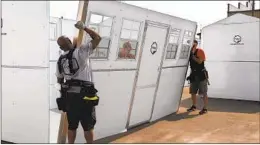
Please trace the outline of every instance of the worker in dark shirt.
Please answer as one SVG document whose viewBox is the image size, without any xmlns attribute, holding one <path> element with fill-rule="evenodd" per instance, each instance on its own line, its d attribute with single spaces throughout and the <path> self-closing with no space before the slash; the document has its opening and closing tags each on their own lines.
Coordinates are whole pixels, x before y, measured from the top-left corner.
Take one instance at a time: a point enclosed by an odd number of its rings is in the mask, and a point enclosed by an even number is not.
<svg viewBox="0 0 260 145">
<path fill-rule="evenodd" d="M 190 81 L 190 89 L 189 91 L 191 95 L 192 101 L 192 106 L 187 110 L 188 112 L 195 111 L 196 109 L 196 97 L 197 93 L 203 96 L 204 108 L 198 113 L 201 114 L 207 113 L 208 95 L 207 96 L 208 84 L 208 74 L 205 68 L 205 67 L 204 63 L 206 59 L 205 54 L 203 50 L 199 48 L 197 48 L 198 43 L 195 39 L 194 41 L 190 56 L 190 64 L 191 72 L 188 78 L 186 79 Z"/>
</svg>

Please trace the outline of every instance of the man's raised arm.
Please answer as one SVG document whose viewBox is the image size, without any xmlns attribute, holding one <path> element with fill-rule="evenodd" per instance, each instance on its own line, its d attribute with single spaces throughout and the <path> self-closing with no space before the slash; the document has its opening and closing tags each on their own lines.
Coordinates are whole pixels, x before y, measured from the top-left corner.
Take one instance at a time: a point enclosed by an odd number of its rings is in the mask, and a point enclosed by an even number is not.
<svg viewBox="0 0 260 145">
<path fill-rule="evenodd" d="M 89 34 L 92 39 L 91 41 L 93 49 L 95 49 L 98 45 L 100 43 L 101 39 L 100 35 L 95 32 L 92 30 L 86 27 L 83 29 Z"/>
<path fill-rule="evenodd" d="M 86 27 L 83 22 L 79 21 L 75 24 L 75 27 L 82 30 L 82 29 L 87 33 L 89 34 L 92 39 L 91 41 L 92 45 L 92 48 L 95 49 L 98 45 L 100 43 L 101 39 L 100 35 L 95 32 L 92 30 Z"/>
<path fill-rule="evenodd" d="M 197 57 L 193 55 L 192 56 L 193 61 L 194 60 L 199 64 L 200 64 L 205 61 L 206 57 L 205 59 L 205 54 L 203 50 L 201 49 L 199 49 L 197 53 Z"/>
</svg>

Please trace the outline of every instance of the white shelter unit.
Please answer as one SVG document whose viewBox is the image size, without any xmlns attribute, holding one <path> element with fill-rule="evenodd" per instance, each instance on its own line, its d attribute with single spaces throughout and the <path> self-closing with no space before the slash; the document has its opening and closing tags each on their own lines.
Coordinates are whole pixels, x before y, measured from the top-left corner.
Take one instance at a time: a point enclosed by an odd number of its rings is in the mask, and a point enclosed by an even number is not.
<svg viewBox="0 0 260 145">
<path fill-rule="evenodd" d="M 97 123 L 95 129 L 95 140 L 116 134 L 137 125 L 159 119 L 165 116 L 178 111 L 181 96 L 187 69 L 189 53 L 197 26 L 195 22 L 149 10 L 116 1 L 90 1 L 88 6 L 87 21 L 87 26 L 98 32 L 102 36 L 102 40 L 97 49 L 92 56 L 93 81 L 99 91 L 100 101 L 99 106 L 97 106 Z M 56 78 L 54 74 L 56 69 L 56 62 L 61 52 L 56 43 L 57 36 L 66 35 L 72 38 L 75 34 L 75 30 L 74 25 L 76 21 L 57 18 L 49 17 L 49 2 L 31 1 L 22 2 L 14 1 L 5 1 L 3 4 L 3 19 L 5 19 L 5 25 L 2 30 L 8 34 L 3 37 L 2 60 L 3 95 L 2 134 L 3 140 L 19 143 L 56 143 L 60 118 L 60 113 L 51 110 L 57 108 L 55 100 L 59 97 L 59 93 L 56 87 Z M 85 143 L 81 130 L 80 126 L 76 142 L 81 143 Z M 86 42 L 90 40 L 86 37 Z"/>
<path fill-rule="evenodd" d="M 236 14 L 231 16 L 212 24 L 207 26 L 202 29 L 202 49 L 203 47 L 207 57 L 206 66 L 209 72 L 210 84 L 208 91 L 209 97 L 216 98 L 236 99 L 241 100 L 245 100 L 260 101 L 259 94 L 259 51 L 260 47 L 259 42 L 259 31 L 260 27 L 259 19 L 254 17 L 249 16 L 242 14 Z"/>
</svg>

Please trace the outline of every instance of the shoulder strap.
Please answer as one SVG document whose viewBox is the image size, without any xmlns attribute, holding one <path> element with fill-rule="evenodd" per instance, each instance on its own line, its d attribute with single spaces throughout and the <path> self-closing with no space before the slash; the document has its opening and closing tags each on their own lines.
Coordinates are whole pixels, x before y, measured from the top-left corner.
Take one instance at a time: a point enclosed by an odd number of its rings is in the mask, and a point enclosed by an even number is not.
<svg viewBox="0 0 260 145">
<path fill-rule="evenodd" d="M 58 66 L 59 73 L 62 73 L 62 68 L 61 61 L 63 57 L 64 59 L 64 56 L 60 56 L 57 62 Z"/>
<path fill-rule="evenodd" d="M 67 58 L 69 62 L 69 65 L 70 73 L 74 74 L 75 72 L 75 70 L 73 68 L 73 63 L 72 59 L 73 53 L 75 50 L 76 49 L 72 49 L 72 51 L 71 49 L 67 55 Z"/>
</svg>

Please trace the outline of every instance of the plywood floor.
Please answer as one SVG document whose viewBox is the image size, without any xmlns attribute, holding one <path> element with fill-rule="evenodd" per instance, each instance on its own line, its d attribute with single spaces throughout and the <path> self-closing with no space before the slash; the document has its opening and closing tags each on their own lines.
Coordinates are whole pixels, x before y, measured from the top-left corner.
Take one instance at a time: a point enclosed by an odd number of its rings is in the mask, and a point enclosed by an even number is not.
<svg viewBox="0 0 260 145">
<path fill-rule="evenodd" d="M 191 101 L 187 89 L 185 89 L 183 94 L 181 106 L 179 111 L 177 114 L 168 116 L 162 119 L 157 122 L 150 124 L 143 125 L 129 131 L 129 132 L 113 136 L 103 139 L 96 141 L 96 143 L 260 143 L 260 108 L 259 102 L 239 101 L 234 100 L 214 99 L 209 99 L 209 110 L 208 114 L 202 115 L 198 115 L 199 111 L 188 113 L 187 114 L 186 110 L 190 105 Z M 199 106 L 202 106 L 202 101 L 198 97 Z"/>
</svg>

